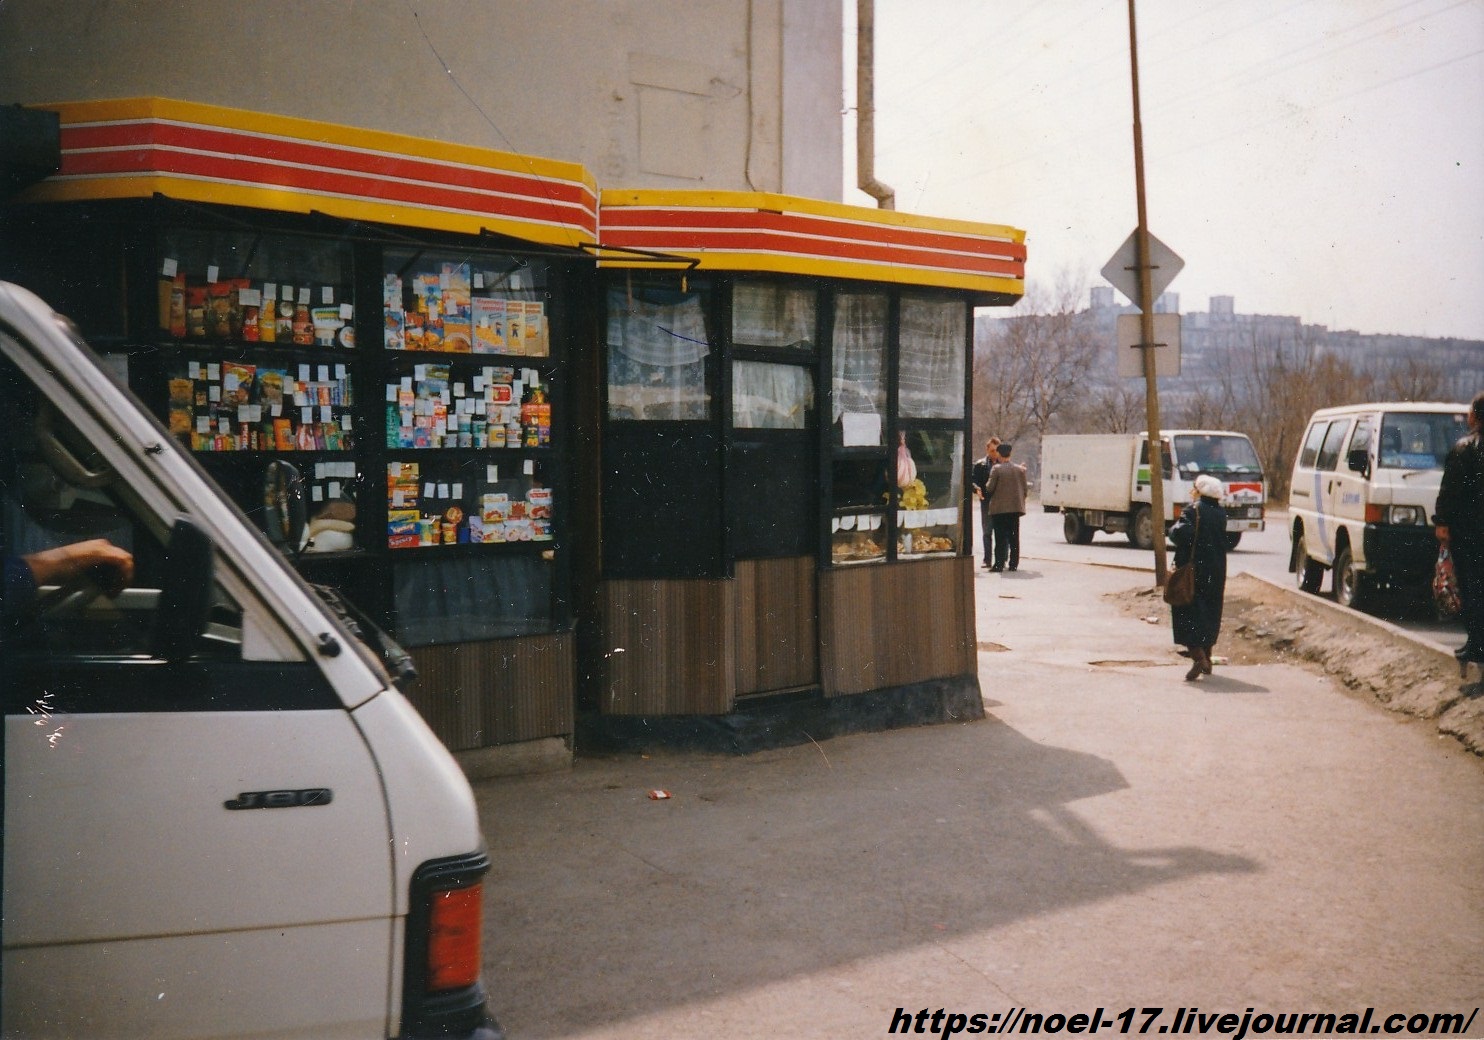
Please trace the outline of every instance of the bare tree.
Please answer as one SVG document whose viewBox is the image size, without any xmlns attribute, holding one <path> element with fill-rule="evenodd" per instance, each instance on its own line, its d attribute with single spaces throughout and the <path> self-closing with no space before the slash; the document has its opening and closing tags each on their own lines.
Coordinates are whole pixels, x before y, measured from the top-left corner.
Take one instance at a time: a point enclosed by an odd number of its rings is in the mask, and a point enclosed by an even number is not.
<svg viewBox="0 0 1484 1040">
<path fill-rule="evenodd" d="M 1076 409 L 1088 390 L 1089 377 L 1104 350 L 1102 341 L 1079 303 L 1086 294 L 1084 282 L 1064 272 L 1052 289 L 1033 286 L 1012 316 L 985 325 L 986 335 L 976 343 L 974 371 L 975 412 L 974 427 L 983 437 L 993 433 L 1007 440 L 1028 437 L 1036 441 Z"/>
</svg>

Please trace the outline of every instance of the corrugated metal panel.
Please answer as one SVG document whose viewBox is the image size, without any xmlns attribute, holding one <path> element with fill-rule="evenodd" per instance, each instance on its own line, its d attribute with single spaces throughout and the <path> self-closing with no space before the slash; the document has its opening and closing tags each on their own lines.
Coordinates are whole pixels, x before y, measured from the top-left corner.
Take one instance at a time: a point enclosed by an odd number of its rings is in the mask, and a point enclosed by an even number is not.
<svg viewBox="0 0 1484 1040">
<path fill-rule="evenodd" d="M 974 673 L 976 666 L 972 557 L 957 557 L 949 559 L 915 561 L 890 565 L 834 568 L 822 579 L 820 597 L 821 633 L 821 679 L 826 696 L 845 695 Z"/>
<path fill-rule="evenodd" d="M 815 685 L 818 681 L 818 621 L 816 564 L 812 556 L 738 562 L 736 570 L 736 688 L 738 696 Z"/>
<path fill-rule="evenodd" d="M 727 714 L 734 705 L 735 637 L 732 583 L 718 580 L 621 580 L 603 582 L 601 611 L 605 652 L 604 689 L 600 710 L 606 714 L 631 715 L 664 714 Z"/>
<path fill-rule="evenodd" d="M 572 734 L 575 687 L 574 643 L 569 632 L 515 639 L 422 647 L 411 651 L 420 673 L 410 698 L 439 737 L 453 751 Z"/>
</svg>

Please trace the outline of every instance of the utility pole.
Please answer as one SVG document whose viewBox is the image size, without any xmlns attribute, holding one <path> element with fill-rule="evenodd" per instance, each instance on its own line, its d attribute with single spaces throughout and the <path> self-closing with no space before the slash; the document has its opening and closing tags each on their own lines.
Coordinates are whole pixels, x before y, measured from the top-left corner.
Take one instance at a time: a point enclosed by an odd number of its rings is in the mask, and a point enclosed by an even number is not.
<svg viewBox="0 0 1484 1040">
<path fill-rule="evenodd" d="M 1135 0 L 1128 0 L 1132 87 L 1133 134 L 1137 206 L 1137 263 L 1140 287 L 1141 341 L 1146 392 L 1146 425 L 1149 448 L 1151 507 L 1156 587 L 1163 587 L 1167 578 L 1167 561 L 1164 516 L 1163 455 L 1157 389 L 1154 322 L 1154 294 L 1151 282 L 1150 237 L 1148 227 L 1145 189 L 1135 13 Z"/>
</svg>

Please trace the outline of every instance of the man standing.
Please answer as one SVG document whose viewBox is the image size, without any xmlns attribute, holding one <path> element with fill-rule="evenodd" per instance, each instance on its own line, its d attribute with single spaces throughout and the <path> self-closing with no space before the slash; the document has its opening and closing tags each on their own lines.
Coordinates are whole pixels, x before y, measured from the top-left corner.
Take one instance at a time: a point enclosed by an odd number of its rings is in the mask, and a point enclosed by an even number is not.
<svg viewBox="0 0 1484 1040">
<path fill-rule="evenodd" d="M 1467 641 L 1455 654 L 1466 678 L 1469 662 L 1484 664 L 1484 442 L 1484 391 L 1474 397 L 1468 413 L 1469 435 L 1457 441 L 1446 457 L 1434 514 L 1435 532 L 1440 544 L 1449 549 L 1457 577 Z M 1464 688 L 1469 694 L 1477 694 L 1482 683 Z"/>
<path fill-rule="evenodd" d="M 996 449 L 998 460 L 992 469 L 985 487 L 985 493 L 995 537 L 993 572 L 1005 571 L 1007 562 L 1009 572 L 1018 569 L 1020 517 L 1024 514 L 1027 494 L 1027 476 L 1024 468 L 1010 462 L 1012 445 L 1001 442 Z"/>
<path fill-rule="evenodd" d="M 992 565 L 993 547 L 993 531 L 988 496 L 985 491 L 991 471 L 997 460 L 997 449 L 1001 439 L 992 436 L 987 440 L 985 456 L 973 463 L 971 471 L 971 483 L 980 506 L 983 552 L 983 568 L 990 569 Z"/>
</svg>

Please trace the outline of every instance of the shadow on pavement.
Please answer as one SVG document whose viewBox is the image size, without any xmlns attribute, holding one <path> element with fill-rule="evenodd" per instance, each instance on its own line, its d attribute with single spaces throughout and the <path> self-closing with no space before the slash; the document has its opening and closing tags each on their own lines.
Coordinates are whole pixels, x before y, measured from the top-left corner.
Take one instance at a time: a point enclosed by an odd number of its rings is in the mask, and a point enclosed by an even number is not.
<svg viewBox="0 0 1484 1040">
<path fill-rule="evenodd" d="M 551 1039 L 607 1022 L 690 1003 L 1196 876 L 1254 871 L 1254 861 L 1190 845 L 1123 849 L 1110 844 L 1068 807 L 1071 802 L 1127 788 L 1123 775 L 1106 759 L 1035 743 L 999 721 L 986 721 L 871 734 L 738 757 L 691 755 L 581 759 L 570 773 L 487 782 L 475 786 L 494 864 L 486 886 L 490 937 L 485 951 L 493 1008 L 513 1036 Z M 650 800 L 650 789 L 669 791 L 669 800 Z"/>
</svg>

